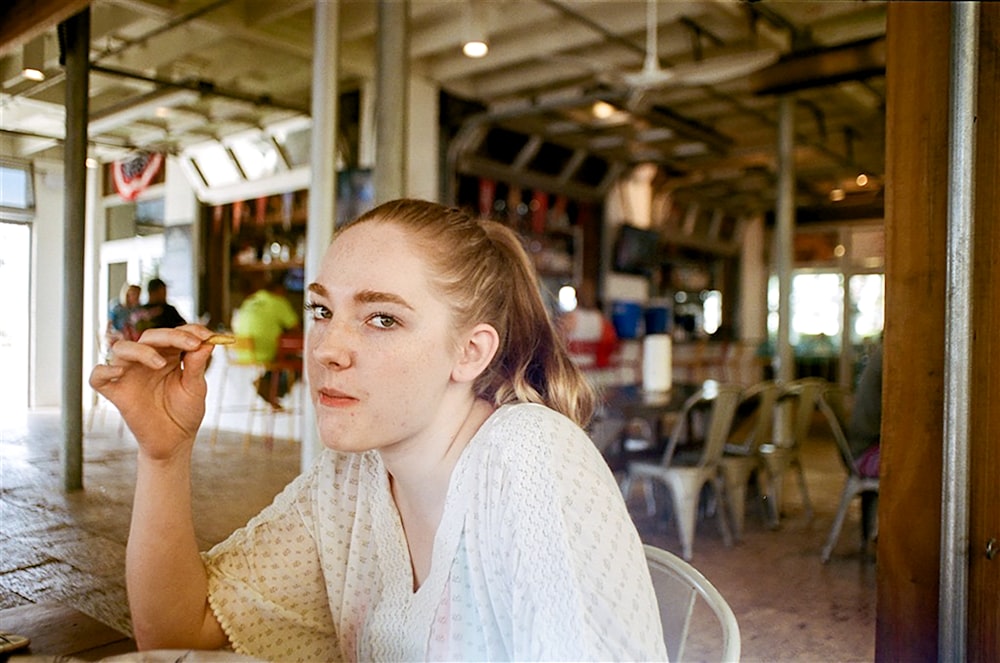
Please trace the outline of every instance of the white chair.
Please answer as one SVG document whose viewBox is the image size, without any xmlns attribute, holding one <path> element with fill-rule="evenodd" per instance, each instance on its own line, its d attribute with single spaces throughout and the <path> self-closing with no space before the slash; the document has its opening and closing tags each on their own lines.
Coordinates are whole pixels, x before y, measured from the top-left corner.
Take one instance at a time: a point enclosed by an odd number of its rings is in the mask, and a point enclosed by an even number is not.
<svg viewBox="0 0 1000 663">
<path fill-rule="evenodd" d="M 630 462 L 622 486 L 623 495 L 628 499 L 634 479 L 643 480 L 649 513 L 655 513 L 652 480 L 659 481 L 667 487 L 670 493 L 684 559 L 691 560 L 697 513 L 704 485 L 712 485 L 718 505 L 716 514 L 725 545 L 732 546 L 732 539 L 727 520 L 724 486 L 719 469 L 719 464 L 742 390 L 738 385 L 724 384 L 720 385 L 709 382 L 686 401 L 673 429 L 666 449 L 659 463 L 636 461 Z M 698 456 L 692 464 L 682 464 L 681 459 L 675 457 L 678 445 L 696 411 L 701 408 L 709 409 L 706 434 Z"/>
<path fill-rule="evenodd" d="M 263 419 L 265 446 L 269 448 L 273 443 L 276 417 L 282 416 L 288 418 L 290 437 L 298 439 L 296 425 L 301 409 L 302 388 L 294 389 L 294 406 L 277 409 L 266 403 L 249 386 L 265 371 L 271 371 L 274 377 L 271 383 L 270 401 L 276 401 L 279 376 L 283 371 L 291 382 L 293 373 L 301 372 L 303 340 L 301 335 L 286 334 L 279 337 L 277 354 L 273 362 L 266 363 L 255 360 L 253 338 L 248 336 L 237 336 L 233 344 L 224 346 L 214 418 L 213 431 L 210 440 L 213 447 L 216 443 L 224 412 L 246 412 L 247 418 L 244 435 L 244 449 L 248 448 L 255 429 L 255 423 L 258 413 Z M 235 399 L 228 391 L 236 369 L 240 374 L 235 375 L 235 383 L 247 385 Z"/>
<path fill-rule="evenodd" d="M 673 663 L 683 661 L 692 616 L 699 597 L 705 602 L 718 619 L 722 634 L 721 642 L 722 650 L 720 661 L 734 662 L 740 659 L 741 641 L 738 623 L 732 609 L 716 588 L 695 568 L 672 553 L 650 545 L 644 545 L 645 552 L 659 608 L 668 658 Z"/>
<path fill-rule="evenodd" d="M 862 476 L 858 469 L 856 461 L 845 434 L 847 420 L 845 402 L 847 397 L 846 390 L 839 386 L 831 385 L 820 394 L 819 404 L 820 410 L 828 422 L 847 472 L 847 476 L 836 515 L 821 556 L 823 563 L 828 562 L 838 539 L 850 505 L 854 497 L 873 492 L 877 497 L 879 490 L 879 478 Z M 866 514 L 862 509 L 862 547 L 877 534 L 877 513 Z"/>
<path fill-rule="evenodd" d="M 763 381 L 752 385 L 743 392 L 729 439 L 724 448 L 724 453 L 719 463 L 725 486 L 727 501 L 731 510 L 733 535 L 737 541 L 742 539 L 745 517 L 747 487 L 751 479 L 763 471 L 763 462 L 758 452 L 761 444 L 771 441 L 773 433 L 773 414 L 779 391 L 777 384 L 773 381 Z M 757 483 L 762 496 L 766 483 L 758 477 Z"/>
<path fill-rule="evenodd" d="M 808 491 L 800 450 L 808 435 L 821 391 L 831 383 L 822 378 L 808 377 L 795 380 L 780 386 L 776 407 L 780 415 L 791 413 L 791 437 L 787 439 L 778 434 L 774 442 L 760 444 L 759 453 L 764 462 L 768 476 L 768 496 L 771 506 L 772 526 L 777 527 L 780 519 L 782 492 L 786 470 L 792 469 L 796 471 L 799 488 L 808 520 L 813 519 L 813 510 Z"/>
</svg>

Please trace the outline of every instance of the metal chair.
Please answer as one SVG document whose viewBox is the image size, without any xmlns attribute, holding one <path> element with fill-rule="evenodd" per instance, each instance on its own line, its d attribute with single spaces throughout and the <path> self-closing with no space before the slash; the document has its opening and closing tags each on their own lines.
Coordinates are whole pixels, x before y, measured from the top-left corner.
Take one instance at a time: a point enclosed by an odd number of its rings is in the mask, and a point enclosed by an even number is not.
<svg viewBox="0 0 1000 663">
<path fill-rule="evenodd" d="M 716 514 L 725 545 L 732 546 L 732 539 L 727 520 L 724 485 L 719 469 L 719 463 L 732 423 L 742 389 L 739 385 L 708 383 L 686 401 L 673 429 L 666 449 L 659 463 L 635 461 L 629 463 L 622 487 L 623 494 L 628 499 L 634 479 L 643 480 L 649 513 L 655 512 L 652 481 L 662 482 L 669 490 L 677 523 L 684 559 L 691 560 L 697 513 L 704 485 L 712 485 L 718 505 Z M 697 457 L 691 464 L 682 464 L 683 459 L 675 457 L 678 445 L 690 425 L 690 415 L 694 410 L 706 407 L 709 411 L 705 438 Z"/>
<path fill-rule="evenodd" d="M 822 378 L 808 377 L 795 380 L 780 386 L 776 407 L 779 414 L 779 422 L 787 421 L 786 416 L 791 416 L 790 437 L 778 434 L 774 441 L 759 445 L 759 453 L 764 462 L 768 476 L 768 496 L 771 506 L 772 527 L 777 527 L 780 519 L 781 499 L 785 472 L 792 467 L 796 472 L 801 496 L 808 519 L 812 519 L 814 514 L 808 491 L 800 450 L 809 432 L 820 394 L 830 383 Z"/>
<path fill-rule="evenodd" d="M 256 396 L 251 394 L 249 403 L 245 405 L 227 406 L 227 392 L 232 369 L 247 373 L 246 383 L 250 384 L 252 380 L 249 375 L 258 375 L 265 370 L 265 364 L 258 361 L 255 356 L 255 346 L 253 338 L 248 336 L 236 336 L 234 343 L 224 346 L 214 418 L 212 434 L 210 440 L 211 445 L 215 446 L 220 428 L 222 415 L 225 411 L 238 412 L 246 412 L 248 416 L 245 432 L 244 446 L 248 446 L 253 427 L 255 416 L 262 408 L 256 404 Z"/>
<path fill-rule="evenodd" d="M 740 659 L 741 639 L 738 623 L 735 615 L 723 596 L 698 570 L 672 553 L 650 545 L 644 545 L 645 552 L 658 604 L 668 657 L 671 662 L 683 661 L 694 608 L 699 598 L 705 602 L 717 618 L 722 634 L 721 640 L 722 650 L 719 661 L 734 662 Z"/>
<path fill-rule="evenodd" d="M 848 476 L 842 490 L 839 506 L 821 556 L 823 563 L 828 562 L 838 539 L 850 505 L 854 497 L 873 492 L 877 497 L 879 490 L 879 478 L 864 476 L 860 472 L 845 433 L 847 420 L 845 402 L 847 395 L 846 390 L 839 386 L 831 385 L 820 394 L 819 407 L 829 425 Z M 862 548 L 877 535 L 877 513 L 866 513 L 863 505 L 862 514 Z M 877 502 L 873 501 L 870 510 Z"/>
<path fill-rule="evenodd" d="M 779 391 L 778 385 L 773 381 L 764 381 L 752 385 L 743 392 L 729 441 L 725 445 L 720 467 L 725 485 L 727 501 L 731 510 L 734 539 L 738 541 L 742 539 L 745 518 L 747 486 L 752 478 L 760 475 L 764 468 L 762 460 L 758 452 L 760 445 L 771 441 L 773 433 L 774 410 Z M 758 477 L 758 486 L 762 493 L 766 483 Z"/>
</svg>

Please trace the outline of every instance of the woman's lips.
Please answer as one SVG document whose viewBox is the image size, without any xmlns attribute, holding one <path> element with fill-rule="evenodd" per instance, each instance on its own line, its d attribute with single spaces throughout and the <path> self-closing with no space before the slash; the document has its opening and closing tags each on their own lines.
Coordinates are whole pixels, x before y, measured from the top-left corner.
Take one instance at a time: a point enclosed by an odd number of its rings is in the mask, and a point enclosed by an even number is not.
<svg viewBox="0 0 1000 663">
<path fill-rule="evenodd" d="M 358 402 L 358 399 L 338 390 L 332 389 L 320 389 L 318 393 L 319 397 L 319 402 L 323 405 L 330 407 L 343 407 L 351 405 Z"/>
</svg>

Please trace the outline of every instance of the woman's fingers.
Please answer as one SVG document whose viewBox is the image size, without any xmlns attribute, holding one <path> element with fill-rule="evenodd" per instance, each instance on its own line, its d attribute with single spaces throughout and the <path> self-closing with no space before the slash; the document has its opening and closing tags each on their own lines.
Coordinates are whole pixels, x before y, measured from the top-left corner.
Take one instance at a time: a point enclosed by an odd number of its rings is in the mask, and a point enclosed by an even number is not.
<svg viewBox="0 0 1000 663">
<path fill-rule="evenodd" d="M 92 388 L 99 390 L 118 379 L 123 373 L 125 369 L 121 366 L 116 366 L 101 364 L 94 367 L 89 379 L 89 383 Z"/>
</svg>

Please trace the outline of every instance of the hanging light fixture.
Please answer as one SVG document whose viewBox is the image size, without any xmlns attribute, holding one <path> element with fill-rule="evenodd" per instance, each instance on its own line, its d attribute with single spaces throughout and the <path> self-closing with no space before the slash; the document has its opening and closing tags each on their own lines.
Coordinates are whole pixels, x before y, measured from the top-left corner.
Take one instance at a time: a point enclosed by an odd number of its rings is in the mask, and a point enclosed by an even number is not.
<svg viewBox="0 0 1000 663">
<path fill-rule="evenodd" d="M 470 58 L 481 58 L 488 54 L 489 48 L 485 13 L 487 9 L 486 5 L 475 0 L 467 0 L 464 11 L 464 36 L 462 50 L 464 55 Z"/>
<path fill-rule="evenodd" d="M 23 46 L 22 51 L 22 66 L 21 75 L 24 79 L 34 81 L 42 81 L 46 79 L 45 70 L 44 43 L 43 37 L 37 37 Z"/>
</svg>

